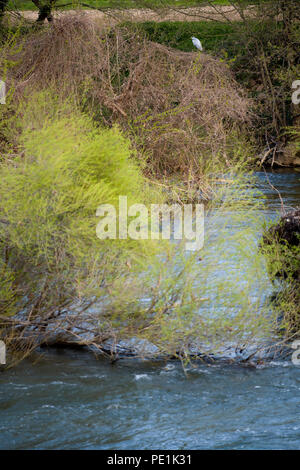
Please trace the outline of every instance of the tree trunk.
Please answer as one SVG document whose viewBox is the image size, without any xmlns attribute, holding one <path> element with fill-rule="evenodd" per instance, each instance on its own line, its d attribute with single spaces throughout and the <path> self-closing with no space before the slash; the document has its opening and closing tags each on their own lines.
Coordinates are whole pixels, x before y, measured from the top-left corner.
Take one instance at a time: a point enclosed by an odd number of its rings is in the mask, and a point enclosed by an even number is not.
<svg viewBox="0 0 300 470">
<path fill-rule="evenodd" d="M 32 0 L 32 1 L 36 6 L 39 10 L 39 15 L 37 21 L 37 22 L 42 23 L 47 19 L 49 22 L 53 21 L 53 17 L 51 12 L 53 7 L 54 7 L 55 1 L 56 0 L 49 0 L 44 3 L 39 0 Z"/>
<path fill-rule="evenodd" d="M 3 16 L 4 16 L 5 10 L 7 6 L 8 2 L 8 0 L 0 0 L 0 22 Z"/>
</svg>

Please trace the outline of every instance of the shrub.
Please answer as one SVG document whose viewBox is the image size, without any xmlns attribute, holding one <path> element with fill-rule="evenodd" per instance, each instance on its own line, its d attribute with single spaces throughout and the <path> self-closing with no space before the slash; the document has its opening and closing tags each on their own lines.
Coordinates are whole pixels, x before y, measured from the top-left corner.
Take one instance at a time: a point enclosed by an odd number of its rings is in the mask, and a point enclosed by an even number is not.
<svg viewBox="0 0 300 470">
<path fill-rule="evenodd" d="M 148 188 L 138 165 L 132 157 L 129 141 L 115 128 L 108 129 L 96 128 L 92 121 L 67 105 L 63 109 L 43 93 L 30 100 L 28 107 L 21 108 L 15 127 L 19 133 L 19 155 L 7 155 L 0 167 L 0 202 L 1 294 L 0 315 L 1 335 L 8 343 L 10 351 L 13 344 L 29 343 L 32 348 L 42 343 L 76 342 L 115 352 L 122 339 L 134 341 L 125 343 L 124 350 L 128 352 L 131 344 L 154 345 L 149 351 L 138 349 L 138 353 L 152 356 L 156 354 L 176 355 L 182 358 L 199 353 L 221 353 L 234 344 L 258 347 L 258 342 L 270 332 L 272 317 L 268 316 L 268 305 L 262 305 L 262 296 L 268 284 L 263 268 L 261 256 L 253 256 L 258 223 L 257 208 L 260 203 L 249 190 L 249 175 L 246 180 L 235 175 L 219 187 L 216 203 L 219 207 L 209 215 L 202 262 L 198 252 L 187 254 L 181 244 L 167 241 L 151 242 L 97 240 L 95 232 L 97 222 L 95 211 L 100 203 L 115 203 L 119 194 L 126 192 L 131 202 L 159 202 L 162 196 Z M 238 224 L 240 232 L 232 232 L 232 226 Z"/>
<path fill-rule="evenodd" d="M 1 310 L 2 314 L 9 315 L 17 309 L 27 315 L 47 315 L 75 302 L 78 298 L 87 295 L 86 289 L 99 288 L 100 283 L 119 276 L 126 269 L 125 258 L 130 255 L 130 243 L 125 246 L 112 242 L 101 241 L 96 238 L 96 208 L 103 203 L 116 204 L 119 195 L 127 195 L 129 203 L 138 200 L 144 203 L 147 199 L 147 185 L 137 164 L 132 157 L 132 150 L 129 142 L 116 127 L 110 129 L 96 128 L 90 119 L 67 106 L 62 110 L 54 109 L 57 104 L 51 99 L 49 94 L 32 95 L 31 105 L 19 112 L 17 121 L 19 133 L 19 154 L 12 157 L 7 155 L 0 167 L 1 180 L 0 187 L 0 210 L 1 270 L 5 274 Z M 13 284 L 14 304 L 9 293 Z M 50 113 L 42 106 L 47 101 Z M 152 198 L 158 197 L 152 192 Z M 138 252 L 143 250 L 137 247 Z"/>
<path fill-rule="evenodd" d="M 287 338 L 300 335 L 300 292 L 299 288 L 300 278 L 300 209 L 283 214 L 278 222 L 269 224 L 271 225 L 265 228 L 262 249 L 266 256 L 268 271 L 270 278 L 276 287 L 277 291 L 273 299 L 273 308 L 281 322 L 280 323 L 281 331 Z"/>
<path fill-rule="evenodd" d="M 258 1 L 256 9 L 252 4 L 251 15 L 246 3 L 232 2 L 232 8 L 239 12 L 241 21 L 217 22 L 213 21 L 185 22 L 147 22 L 134 25 L 133 28 L 145 33 L 148 39 L 180 50 L 189 51 L 194 50 L 190 37 L 197 36 L 203 41 L 204 50 L 231 64 L 233 71 L 238 82 L 247 89 L 255 104 L 255 113 L 259 119 L 256 128 L 256 134 L 260 141 L 264 143 L 272 142 L 277 144 L 277 148 L 280 149 L 280 141 L 286 142 L 286 134 L 282 135 L 283 129 L 288 125 L 293 125 L 298 111 L 291 106 L 291 83 L 299 77 L 299 56 L 298 52 L 300 41 L 298 5 L 296 1 L 282 2 Z"/>
<path fill-rule="evenodd" d="M 205 54 L 183 53 L 149 41 L 138 33 L 122 28 L 115 29 L 106 34 L 80 15 L 73 18 L 65 18 L 56 22 L 50 28 L 29 36 L 22 53 L 18 57 L 21 63 L 13 74 L 21 89 L 24 82 L 29 87 L 40 88 L 54 86 L 64 96 L 72 93 L 84 109 L 92 114 L 95 119 L 109 126 L 118 123 L 147 160 L 146 173 L 153 176 L 181 174 L 186 181 L 192 177 L 198 181 L 204 174 L 202 167 L 203 159 L 213 161 L 224 167 L 230 165 L 232 148 L 228 141 L 234 135 L 240 136 L 244 125 L 250 121 L 249 102 L 237 85 L 227 65 Z M 220 158 L 225 153 L 228 158 Z"/>
</svg>

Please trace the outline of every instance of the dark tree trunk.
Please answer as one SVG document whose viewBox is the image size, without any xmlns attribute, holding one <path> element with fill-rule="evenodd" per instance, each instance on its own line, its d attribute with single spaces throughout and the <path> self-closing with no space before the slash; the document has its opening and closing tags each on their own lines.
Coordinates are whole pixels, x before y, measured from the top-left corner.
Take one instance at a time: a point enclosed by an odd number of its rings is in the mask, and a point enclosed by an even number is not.
<svg viewBox="0 0 300 470">
<path fill-rule="evenodd" d="M 8 0 L 0 0 L 0 22 L 3 16 L 8 3 Z"/>
<path fill-rule="evenodd" d="M 37 21 L 40 22 L 44 22 L 45 19 L 48 19 L 49 22 L 53 20 L 53 17 L 51 13 L 51 6 L 49 5 L 43 5 L 39 11 L 39 16 Z"/>
<path fill-rule="evenodd" d="M 53 17 L 51 12 L 53 7 L 54 7 L 55 1 L 56 0 L 49 0 L 45 2 L 41 2 L 40 0 L 32 0 L 33 2 L 39 10 L 39 15 L 37 21 L 37 22 L 42 23 L 47 19 L 49 22 L 53 21 Z"/>
</svg>

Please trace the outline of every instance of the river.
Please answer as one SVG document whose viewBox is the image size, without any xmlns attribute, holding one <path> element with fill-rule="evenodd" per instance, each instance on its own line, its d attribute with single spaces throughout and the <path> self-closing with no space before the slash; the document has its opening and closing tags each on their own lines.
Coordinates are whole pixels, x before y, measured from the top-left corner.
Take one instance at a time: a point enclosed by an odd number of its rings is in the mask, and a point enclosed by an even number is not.
<svg viewBox="0 0 300 470">
<path fill-rule="evenodd" d="M 169 361 L 145 361 L 134 359 L 123 359 L 113 365 L 86 352 L 57 349 L 34 355 L 14 368 L 0 373 L 0 449 L 300 449 L 300 366 L 296 366 L 289 360 L 278 359 L 254 368 L 219 363 L 207 364 L 196 363 L 190 366 L 185 374 L 180 364 Z M 292 207 L 300 204 L 300 174 L 292 171 L 281 171 L 269 174 L 270 181 L 280 192 L 286 205 Z M 257 174 L 263 191 L 267 195 L 266 217 L 274 217 L 280 208 L 280 203 L 277 193 L 267 184 L 264 172 Z"/>
</svg>

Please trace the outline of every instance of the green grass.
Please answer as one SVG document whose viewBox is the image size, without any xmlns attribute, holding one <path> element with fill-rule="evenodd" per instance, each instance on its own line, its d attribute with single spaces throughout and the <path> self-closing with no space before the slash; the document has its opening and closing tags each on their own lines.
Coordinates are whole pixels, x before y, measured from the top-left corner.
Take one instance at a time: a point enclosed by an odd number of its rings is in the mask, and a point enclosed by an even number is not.
<svg viewBox="0 0 300 470">
<path fill-rule="evenodd" d="M 140 8 L 149 6 L 156 7 L 161 6 L 164 0 L 81 0 L 82 2 L 87 4 L 92 7 L 103 8 L 114 8 L 118 7 L 127 8 Z M 166 0 L 166 3 L 171 6 L 182 7 L 190 7 L 208 3 L 204 0 Z M 10 7 L 13 8 L 15 7 L 20 10 L 35 10 L 36 8 L 31 0 L 14 0 L 10 2 Z M 73 3 L 74 7 L 71 5 L 66 6 L 68 9 L 76 7 L 76 2 L 78 5 L 78 2 L 70 0 L 68 1 L 58 0 L 57 5 L 63 5 L 67 3 Z M 217 5 L 227 5 L 229 4 L 228 0 L 216 0 L 213 2 Z"/>
<path fill-rule="evenodd" d="M 230 23 L 226 22 L 208 21 L 192 21 L 188 22 L 174 21 L 155 22 L 151 21 L 136 23 L 126 23 L 126 26 L 136 29 L 146 36 L 150 40 L 177 49 L 187 52 L 196 51 L 191 40 L 191 36 L 197 36 L 201 41 L 205 51 L 229 59 L 243 58 L 247 52 L 241 39 L 241 35 L 244 31 L 244 23 L 237 21 Z M 271 41 L 273 36 L 278 35 L 278 31 L 283 27 L 278 23 L 272 23 L 252 21 L 247 24 L 251 27 L 252 34 L 256 36 L 261 34 L 262 30 L 268 33 L 265 37 L 267 41 Z"/>
<path fill-rule="evenodd" d="M 157 42 L 186 52 L 195 50 L 191 40 L 192 35 L 200 38 L 206 51 L 220 51 L 223 47 L 227 46 L 228 41 L 233 41 L 236 36 L 236 30 L 235 25 L 228 23 L 200 21 L 194 22 L 159 22 L 159 23 L 148 21 L 132 26 L 144 32 L 151 41 Z"/>
</svg>

